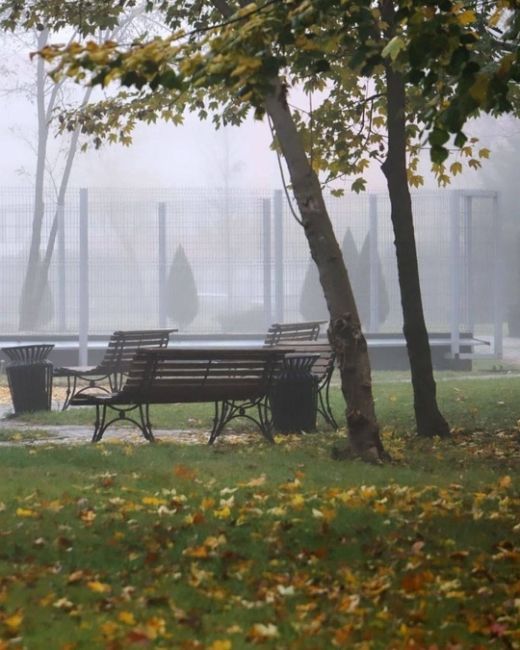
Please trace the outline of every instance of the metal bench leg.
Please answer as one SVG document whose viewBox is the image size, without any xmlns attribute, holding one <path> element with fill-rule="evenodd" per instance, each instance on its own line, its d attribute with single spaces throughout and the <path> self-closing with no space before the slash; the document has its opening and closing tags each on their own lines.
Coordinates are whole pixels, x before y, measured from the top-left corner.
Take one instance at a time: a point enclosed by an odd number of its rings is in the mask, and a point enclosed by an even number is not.
<svg viewBox="0 0 520 650">
<path fill-rule="evenodd" d="M 267 397 L 266 397 L 258 403 L 258 412 L 259 420 L 261 431 L 263 435 L 269 442 L 274 444 L 275 440 L 272 432 L 273 426 L 269 402 Z"/>
<path fill-rule="evenodd" d="M 69 407 L 71 400 L 75 393 L 76 389 L 77 381 L 77 377 L 68 375 L 67 378 L 67 386 L 66 393 L 63 405 L 61 410 L 64 411 Z"/>
<path fill-rule="evenodd" d="M 329 399 L 329 395 L 330 377 L 323 386 L 319 389 L 318 394 L 319 404 L 318 408 L 318 412 L 323 416 L 327 423 L 331 426 L 336 430 L 339 428 L 337 423 L 332 412 Z"/>
<path fill-rule="evenodd" d="M 100 441 L 103 435 L 105 428 L 106 415 L 107 405 L 105 404 L 102 405 L 96 404 L 96 417 L 94 431 L 92 439 L 92 444 Z"/>
<path fill-rule="evenodd" d="M 215 408 L 213 422 L 213 426 L 208 443 L 208 444 L 212 445 L 218 436 L 219 436 L 228 420 L 229 410 L 229 405 L 225 402 L 218 402 L 218 401 L 214 403 Z"/>
<path fill-rule="evenodd" d="M 149 416 L 149 404 L 139 404 L 139 410 L 140 418 L 142 426 L 141 430 L 145 438 L 150 442 L 155 442 L 155 438 L 152 431 L 152 428 Z"/>
</svg>

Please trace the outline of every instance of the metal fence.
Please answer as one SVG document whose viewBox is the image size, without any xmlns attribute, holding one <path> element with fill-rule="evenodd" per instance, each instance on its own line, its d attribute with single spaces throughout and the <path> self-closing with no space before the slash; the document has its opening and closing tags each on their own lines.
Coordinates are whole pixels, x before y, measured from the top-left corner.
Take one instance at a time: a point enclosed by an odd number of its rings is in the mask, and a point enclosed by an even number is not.
<svg viewBox="0 0 520 650">
<path fill-rule="evenodd" d="M 60 226 L 49 277 L 51 309 L 41 316 L 36 333 L 107 333 L 115 330 L 173 325 L 171 304 L 188 299 L 180 293 L 190 290 L 173 280 L 181 271 L 172 263 L 181 245 L 192 271 L 198 303 L 193 321 L 181 323 L 183 332 L 196 333 L 262 332 L 271 322 L 304 320 L 302 294 L 309 270 L 310 256 L 302 228 L 292 217 L 284 194 L 280 191 L 197 189 L 130 189 L 70 189 L 65 204 L 58 209 Z M 423 298 L 429 330 L 488 332 L 501 325 L 500 227 L 496 192 L 446 191 L 414 193 L 413 200 Z M 326 199 L 339 243 L 350 240 L 350 251 L 356 251 L 357 260 L 346 260 L 367 332 L 401 332 L 402 320 L 389 203 L 385 194 L 364 194 Z M 19 303 L 28 257 L 33 217 L 33 201 L 31 188 L 0 189 L 0 300 L 0 334 L 19 333 Z M 41 244 L 43 250 L 57 209 L 52 192 L 47 190 Z"/>
</svg>

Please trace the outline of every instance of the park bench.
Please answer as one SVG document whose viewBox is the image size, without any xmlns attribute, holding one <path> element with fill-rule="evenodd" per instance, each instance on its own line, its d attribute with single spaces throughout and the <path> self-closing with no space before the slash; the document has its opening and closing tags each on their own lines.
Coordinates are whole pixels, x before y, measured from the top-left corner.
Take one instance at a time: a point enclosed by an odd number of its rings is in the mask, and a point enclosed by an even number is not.
<svg viewBox="0 0 520 650">
<path fill-rule="evenodd" d="M 125 330 L 115 331 L 111 336 L 107 348 L 101 361 L 98 365 L 89 367 L 55 367 L 53 373 L 54 377 L 66 378 L 67 382 L 66 396 L 61 410 L 66 410 L 74 397 L 86 393 L 98 392 L 109 393 L 117 392 L 121 389 L 124 378 L 137 351 L 143 348 L 164 348 L 168 345 L 170 333 L 177 331 L 176 329 L 157 329 L 153 330 Z"/>
<path fill-rule="evenodd" d="M 127 420 L 136 425 L 147 440 L 154 441 L 149 411 L 150 404 L 161 404 L 213 402 L 215 406 L 215 414 L 208 444 L 213 443 L 230 421 L 238 417 L 244 417 L 255 423 L 267 439 L 273 443 L 269 405 L 269 388 L 286 352 L 267 348 L 203 349 L 176 348 L 164 349 L 138 349 L 131 363 L 125 383 L 120 390 L 105 395 L 84 393 L 71 398 L 71 406 L 95 405 L 96 409 L 96 419 L 92 442 L 100 441 L 107 428 L 116 421 Z M 114 412 L 114 417 L 107 417 Z"/>
<path fill-rule="evenodd" d="M 320 326 L 328 321 L 305 321 L 307 322 L 289 323 L 275 323 L 270 326 L 264 340 L 264 346 L 271 346 L 278 345 L 285 342 L 304 341 L 310 341 L 317 340 L 320 332 Z"/>
</svg>

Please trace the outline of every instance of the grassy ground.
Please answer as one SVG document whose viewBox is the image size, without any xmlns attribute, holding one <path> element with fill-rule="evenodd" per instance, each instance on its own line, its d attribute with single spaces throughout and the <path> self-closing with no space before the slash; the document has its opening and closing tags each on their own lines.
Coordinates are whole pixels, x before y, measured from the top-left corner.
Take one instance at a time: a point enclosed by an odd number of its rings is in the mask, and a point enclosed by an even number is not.
<svg viewBox="0 0 520 650">
<path fill-rule="evenodd" d="M 0 649 L 61 650 L 144 647 L 187 650 L 238 650 L 252 647 L 313 650 L 336 648 L 412 649 L 520 648 L 520 582 L 518 578 L 520 519 L 518 472 L 520 461 L 520 433 L 516 425 L 520 378 L 439 381 L 440 402 L 455 429 L 450 441 L 420 441 L 411 434 L 411 394 L 409 384 L 397 381 L 376 384 L 377 405 L 385 445 L 395 460 L 384 466 L 332 461 L 329 447 L 342 434 L 322 433 L 278 437 L 275 447 L 264 443 L 258 434 L 244 434 L 243 438 L 225 437 L 213 447 L 167 443 L 137 445 L 108 443 L 75 447 L 61 445 L 3 446 L 0 462 Z M 153 416 L 158 427 L 206 427 L 211 411 L 206 408 L 158 408 Z M 10 421 L 6 436 L 42 436 L 48 423 L 92 422 L 92 412 L 79 409 L 65 413 L 35 414 L 30 419 L 39 431 L 17 431 L 18 418 Z M 336 411 L 341 412 L 340 395 L 334 394 Z"/>
</svg>

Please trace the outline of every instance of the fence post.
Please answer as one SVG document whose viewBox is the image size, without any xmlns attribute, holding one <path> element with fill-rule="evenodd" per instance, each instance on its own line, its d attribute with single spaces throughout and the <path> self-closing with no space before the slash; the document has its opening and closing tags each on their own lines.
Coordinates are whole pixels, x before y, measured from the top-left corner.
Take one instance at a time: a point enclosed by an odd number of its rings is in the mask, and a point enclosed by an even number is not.
<svg viewBox="0 0 520 650">
<path fill-rule="evenodd" d="M 271 248 L 271 203 L 270 199 L 262 199 L 262 206 L 263 228 L 262 232 L 263 242 L 263 294 L 264 314 L 266 329 L 272 322 L 272 280 L 271 267 L 272 263 Z"/>
<path fill-rule="evenodd" d="M 450 320 L 451 340 L 451 353 L 457 356 L 460 352 L 460 323 L 461 289 L 461 262 L 460 239 L 460 191 L 454 189 L 450 196 L 450 268 L 451 290 Z"/>
<path fill-rule="evenodd" d="M 493 196 L 493 206 L 492 210 L 494 241 L 494 253 L 493 257 L 494 261 L 494 338 L 494 354 L 500 359 L 503 355 L 503 328 L 504 306 L 504 284 L 502 240 L 502 221 L 500 209 L 499 197 L 496 191 Z"/>
<path fill-rule="evenodd" d="M 66 275 L 65 270 L 66 266 L 65 251 L 65 232 L 64 203 L 57 204 L 58 246 L 58 324 L 60 332 L 66 331 Z"/>
<path fill-rule="evenodd" d="M 167 265 L 166 250 L 166 203 L 160 201 L 158 204 L 158 313 L 159 327 L 163 328 L 167 325 L 166 302 Z"/>
<path fill-rule="evenodd" d="M 273 196 L 274 218 L 274 272 L 275 290 L 274 313 L 274 318 L 276 322 L 283 322 L 284 318 L 284 273 L 283 254 L 284 250 L 283 225 L 283 197 L 282 190 L 275 190 Z"/>
<path fill-rule="evenodd" d="M 84 366 L 88 365 L 88 344 L 89 322 L 89 263 L 88 240 L 88 191 L 85 187 L 80 189 L 79 214 L 79 329 L 79 365 Z"/>
<path fill-rule="evenodd" d="M 474 307 L 473 274 L 474 274 L 473 255 L 473 238 L 472 234 L 473 216 L 473 195 L 465 193 L 463 197 L 463 227 L 464 257 L 463 261 L 464 277 L 464 292 L 466 299 L 466 306 L 464 318 L 468 326 L 469 332 L 474 335 L 475 322 Z"/>
<path fill-rule="evenodd" d="M 380 321 L 380 312 L 379 308 L 380 302 L 380 290 L 379 281 L 380 271 L 378 251 L 378 226 L 377 203 L 377 195 L 369 194 L 369 245 L 370 273 L 369 282 L 370 294 L 369 331 L 375 333 L 379 331 Z"/>
</svg>

